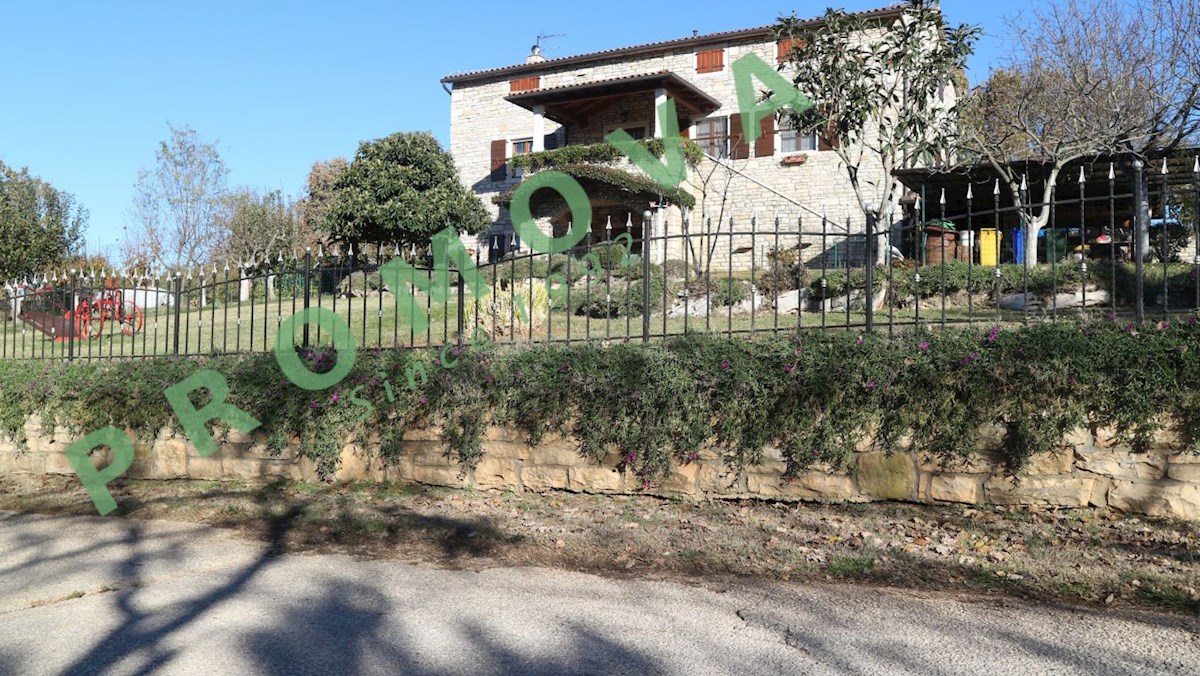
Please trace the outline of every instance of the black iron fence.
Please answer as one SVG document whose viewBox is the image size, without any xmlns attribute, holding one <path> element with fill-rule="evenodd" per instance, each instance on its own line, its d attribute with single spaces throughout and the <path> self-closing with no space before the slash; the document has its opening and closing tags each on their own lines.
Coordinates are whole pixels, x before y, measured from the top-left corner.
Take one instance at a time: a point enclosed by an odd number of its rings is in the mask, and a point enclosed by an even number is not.
<svg viewBox="0 0 1200 676">
<path fill-rule="evenodd" d="M 917 198 L 904 201 L 892 218 L 857 229 L 852 218 L 838 219 L 809 212 L 740 218 L 628 216 L 625 226 L 598 222 L 574 250 L 552 254 L 523 250 L 513 235 L 490 237 L 440 276 L 431 252 L 370 247 L 365 251 L 318 250 L 246 265 L 223 265 L 172 273 L 131 270 L 69 270 L 4 284 L 4 319 L 0 324 L 0 359 L 90 359 L 210 355 L 273 350 L 283 322 L 303 308 L 325 307 L 346 321 L 361 348 L 400 348 L 440 346 L 485 338 L 493 342 L 645 341 L 696 331 L 736 335 L 817 330 L 894 331 L 928 325 L 1019 323 L 1100 314 L 1127 315 L 1131 321 L 1200 310 L 1200 180 L 1172 185 L 1169 171 L 1150 181 L 1150 191 L 1118 190 L 1117 174 L 1106 167 L 1100 177 L 1065 184 L 1054 203 L 1017 206 L 994 181 L 924 176 L 910 182 Z M 385 265 L 400 255 L 432 286 L 391 288 Z M 1029 212 L 1048 211 L 1037 258 L 1024 244 Z M 284 340 L 299 345 L 324 346 L 331 338 L 323 327 L 310 324 Z M 419 320 L 400 309 L 398 299 L 414 300 Z M 451 283 L 447 293 L 428 292 L 442 277 Z M 1143 201 L 1158 218 L 1144 218 Z"/>
</svg>

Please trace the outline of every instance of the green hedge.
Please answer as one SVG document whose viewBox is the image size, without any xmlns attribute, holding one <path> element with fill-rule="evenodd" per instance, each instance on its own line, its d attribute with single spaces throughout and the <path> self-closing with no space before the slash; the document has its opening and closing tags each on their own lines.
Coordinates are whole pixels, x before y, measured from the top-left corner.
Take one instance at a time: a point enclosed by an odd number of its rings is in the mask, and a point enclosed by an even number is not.
<svg viewBox="0 0 1200 676">
<path fill-rule="evenodd" d="M 1023 292 L 1026 288 L 1036 296 L 1048 296 L 1056 290 L 1060 292 L 1078 289 L 1084 278 L 1078 264 L 1024 266 L 1007 264 L 996 267 L 973 265 L 960 261 L 947 261 L 944 266 L 939 264 L 916 268 L 897 264 L 891 271 L 891 297 L 895 303 L 917 295 L 922 298 L 965 292 L 993 298 L 997 289 L 996 269 L 1000 271 L 998 288 L 1001 295 Z M 1134 303 L 1136 284 L 1134 265 L 1121 263 L 1091 262 L 1087 270 L 1087 283 L 1107 292 L 1115 285 L 1117 303 L 1122 306 Z M 1185 306 L 1195 302 L 1196 268 L 1189 265 L 1174 264 L 1167 267 L 1168 290 L 1174 306 Z M 846 294 L 846 269 L 827 269 L 824 274 L 826 285 L 825 297 L 835 297 Z M 1145 286 L 1147 297 L 1151 300 L 1161 293 L 1164 273 L 1162 264 L 1147 264 L 1145 268 Z M 807 283 L 815 297 L 821 298 L 821 271 L 817 269 L 807 270 Z M 865 270 L 852 268 L 849 275 L 849 286 L 853 289 L 865 289 Z M 874 290 L 879 291 L 890 281 L 887 267 L 876 268 L 874 279 Z M 769 283 L 770 270 L 760 276 Z"/>
<path fill-rule="evenodd" d="M 271 355 L 176 360 L 48 365 L 31 362 L 0 362 L 0 432 L 21 440 L 26 416 L 38 412 L 47 423 L 68 424 L 77 435 L 111 424 L 133 430 L 148 439 L 173 421 L 162 391 L 202 367 L 217 369 L 229 380 L 232 401 L 260 419 L 276 451 L 299 437 L 301 455 L 314 459 L 323 473 L 335 471 L 346 435 L 381 434 L 381 458 L 388 463 L 400 457 L 404 430 L 439 425 L 453 457 L 465 467 L 475 466 L 482 454 L 481 435 L 489 424 L 513 424 L 536 442 L 552 430 L 574 435 L 584 456 L 599 460 L 611 451 L 648 483 L 662 478 L 674 465 L 693 461 L 704 444 L 716 444 L 737 471 L 758 462 L 767 443 L 782 449 L 790 476 L 818 462 L 844 467 L 859 439 L 872 434 L 888 449 L 910 436 L 915 446 L 952 461 L 977 448 L 979 425 L 995 422 L 1009 431 L 996 461 L 1018 472 L 1033 453 L 1059 447 L 1065 432 L 1083 425 L 1110 425 L 1136 450 L 1147 450 L 1163 424 L 1173 427 L 1192 446 L 1200 437 L 1200 330 L 1192 320 L 1136 328 L 1113 323 L 1035 325 L 1015 330 L 979 329 L 917 333 L 890 340 L 837 333 L 748 340 L 689 334 L 657 346 L 595 344 L 449 352 L 455 368 L 442 368 L 435 354 L 419 351 L 363 351 L 343 384 L 323 392 L 307 392 L 287 383 Z M 409 389 L 403 373 L 419 363 L 430 378 Z M 322 353 L 309 358 L 319 368 L 331 368 L 332 357 Z M 357 401 L 373 403 L 371 412 L 350 400 L 356 391 Z"/>
<path fill-rule="evenodd" d="M 586 163 L 608 164 L 627 159 L 625 155 L 613 144 L 606 142 L 588 145 L 569 145 L 562 148 L 531 153 L 515 156 L 510 161 L 511 167 L 537 171 L 543 169 Z M 691 168 L 696 166 L 704 159 L 704 152 L 697 143 L 689 139 L 681 139 L 685 161 Z M 661 159 L 665 152 L 663 140 L 656 138 L 637 141 L 654 157 Z"/>
</svg>

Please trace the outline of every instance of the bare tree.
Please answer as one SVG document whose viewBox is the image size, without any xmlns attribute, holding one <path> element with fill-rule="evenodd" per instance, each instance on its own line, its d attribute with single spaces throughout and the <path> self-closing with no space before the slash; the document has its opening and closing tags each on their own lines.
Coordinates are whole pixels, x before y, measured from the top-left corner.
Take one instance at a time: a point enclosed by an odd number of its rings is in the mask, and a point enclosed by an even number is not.
<svg viewBox="0 0 1200 676">
<path fill-rule="evenodd" d="M 963 106 L 960 145 L 965 160 L 979 159 L 991 165 L 1000 176 L 1025 217 L 1025 256 L 1037 259 L 1037 234 L 1048 222 L 1058 180 L 1069 164 L 1109 153 L 1130 153 L 1143 159 L 1153 153 L 1168 152 L 1197 136 L 1200 126 L 1200 6 L 1197 0 L 1140 0 L 1132 4 L 1121 0 L 1064 0 L 1060 3 L 1033 10 L 1010 22 L 1015 50 L 1009 63 L 972 92 Z M 1016 161 L 1034 160 L 1045 164 L 1047 172 L 1044 185 L 1028 185 Z M 1022 200 L 1023 185 L 1033 191 Z M 1148 220 L 1148 203 L 1140 205 Z"/>
<path fill-rule="evenodd" d="M 159 143 L 154 168 L 139 171 L 130 217 L 134 221 L 132 238 L 123 244 L 125 261 L 139 261 L 146 265 L 172 269 L 203 264 L 210 259 L 214 249 L 221 241 L 227 205 L 227 170 L 214 144 L 202 142 L 196 131 L 188 127 L 177 128 L 169 124 L 170 139 Z"/>
<path fill-rule="evenodd" d="M 324 219 L 335 196 L 334 188 L 337 181 L 348 168 L 350 163 L 344 158 L 338 157 L 329 160 L 315 162 L 311 167 L 306 183 L 304 197 L 300 199 L 298 204 L 300 220 L 305 230 L 316 233 L 325 230 Z"/>
</svg>

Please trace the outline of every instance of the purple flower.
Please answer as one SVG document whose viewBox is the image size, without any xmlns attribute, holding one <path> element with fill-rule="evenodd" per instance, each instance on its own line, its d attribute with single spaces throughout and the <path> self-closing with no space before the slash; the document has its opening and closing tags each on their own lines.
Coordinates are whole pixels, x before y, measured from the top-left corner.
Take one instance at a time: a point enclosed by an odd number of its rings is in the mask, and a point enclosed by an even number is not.
<svg viewBox="0 0 1200 676">
<path fill-rule="evenodd" d="M 421 405 L 425 405 L 429 402 L 428 401 L 426 397 L 423 396 L 419 398 L 419 402 Z"/>
<path fill-rule="evenodd" d="M 924 352 L 929 350 L 930 344 L 926 341 L 921 341 L 918 346 L 919 351 Z"/>
<path fill-rule="evenodd" d="M 523 371 L 519 370 L 517 370 L 514 375 L 517 379 L 521 379 L 523 376 Z"/>
<path fill-rule="evenodd" d="M 335 394 L 331 396 L 331 401 L 335 403 L 339 402 L 339 395 Z"/>
<path fill-rule="evenodd" d="M 727 360 L 723 360 L 720 365 L 722 369 L 726 369 L 727 370 L 731 368 L 731 363 Z"/>
<path fill-rule="evenodd" d="M 873 379 L 866 383 L 866 388 L 869 389 L 875 389 L 878 385 L 878 383 Z"/>
<path fill-rule="evenodd" d="M 1107 321 L 1111 322 L 1115 322 L 1117 319 L 1117 315 L 1113 312 L 1109 312 L 1106 316 Z"/>
<path fill-rule="evenodd" d="M 968 365 L 972 363 L 977 360 L 979 356 L 977 352 L 973 352 L 965 357 L 964 356 L 961 363 L 964 365 Z"/>
<path fill-rule="evenodd" d="M 1189 316 L 1186 321 L 1186 323 L 1190 326 L 1194 326 L 1197 324 L 1198 320 L 1196 316 Z"/>
<path fill-rule="evenodd" d="M 1170 322 L 1164 320 L 1158 324 L 1158 329 L 1161 330 L 1166 330 L 1170 328 Z"/>
<path fill-rule="evenodd" d="M 798 348 L 794 350 L 794 355 L 797 356 L 801 356 L 802 354 L 802 348 Z"/>
<path fill-rule="evenodd" d="M 794 371 L 795 367 L 794 365 L 790 364 L 784 366 L 784 371 L 788 373 L 790 373 Z"/>
<path fill-rule="evenodd" d="M 1000 333 L 1000 327 L 997 325 L 992 328 L 986 337 L 986 341 L 990 344 L 996 342 Z"/>
<path fill-rule="evenodd" d="M 861 345 L 863 344 L 865 340 L 863 335 L 858 335 L 856 339 L 856 343 L 857 345 Z"/>
</svg>

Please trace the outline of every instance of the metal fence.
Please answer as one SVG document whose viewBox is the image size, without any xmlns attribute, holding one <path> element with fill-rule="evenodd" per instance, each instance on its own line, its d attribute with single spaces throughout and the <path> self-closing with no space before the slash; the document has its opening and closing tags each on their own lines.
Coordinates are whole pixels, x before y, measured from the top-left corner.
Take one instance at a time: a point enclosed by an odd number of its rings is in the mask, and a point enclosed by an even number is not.
<svg viewBox="0 0 1200 676">
<path fill-rule="evenodd" d="M 451 291 L 445 299 L 414 289 L 389 289 L 379 267 L 400 254 L 436 284 L 431 253 L 374 246 L 358 252 L 321 249 L 251 264 L 211 266 L 179 272 L 69 270 L 4 284 L 6 315 L 0 325 L 0 359 L 80 360 L 212 355 L 273 350 L 283 322 L 302 308 L 325 307 L 348 322 L 360 348 L 406 348 L 459 344 L 481 336 L 498 343 L 613 341 L 646 341 L 697 331 L 733 336 L 818 330 L 893 331 L 929 325 L 1018 323 L 1111 312 L 1141 322 L 1154 307 L 1163 315 L 1200 311 L 1200 221 L 1193 206 L 1190 224 L 1177 222 L 1181 194 L 1200 203 L 1200 180 L 1172 183 L 1170 171 L 1152 179 L 1150 193 L 1141 195 L 1136 173 L 1126 173 L 1131 189 L 1118 191 L 1117 173 L 1106 165 L 1098 178 L 1064 182 L 1045 229 L 1045 263 L 1022 256 L 1012 234 L 1024 224 L 1021 212 L 995 184 L 975 178 L 941 179 L 932 174 L 909 180 L 919 198 L 891 222 L 854 232 L 850 220 L 811 213 L 653 222 L 630 214 L 624 225 L 599 222 L 571 252 L 550 254 L 521 250 L 515 236 L 492 237 L 470 253 L 482 285 L 473 289 L 470 270 L 450 269 Z M 328 330 L 308 325 L 290 338 L 295 345 L 329 344 Z M 397 293 L 416 298 L 427 329 L 421 330 L 397 306 Z M 1162 218 L 1148 223 L 1133 206 L 1144 198 Z"/>
</svg>

